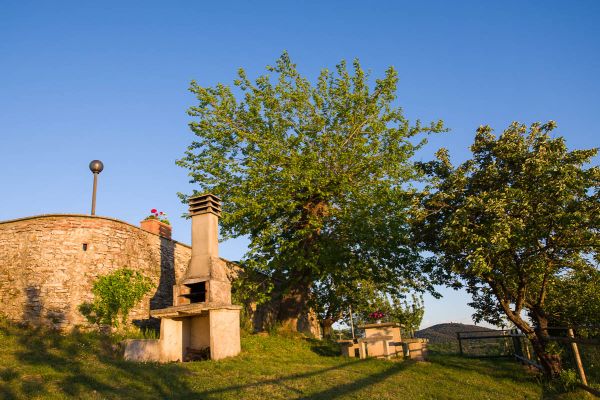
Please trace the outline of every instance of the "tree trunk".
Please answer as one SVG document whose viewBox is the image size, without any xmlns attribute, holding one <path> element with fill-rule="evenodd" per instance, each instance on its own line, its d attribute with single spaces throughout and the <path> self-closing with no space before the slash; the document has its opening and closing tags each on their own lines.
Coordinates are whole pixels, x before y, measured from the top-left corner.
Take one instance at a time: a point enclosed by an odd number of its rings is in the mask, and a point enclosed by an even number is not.
<svg viewBox="0 0 600 400">
<path fill-rule="evenodd" d="M 549 336 L 548 331 L 548 321 L 543 311 L 538 308 L 531 309 L 533 319 L 535 320 L 537 326 L 534 331 L 534 336 L 530 338 L 533 347 L 539 359 L 545 375 L 552 379 L 557 377 L 560 373 L 562 369 L 561 364 L 561 359 L 559 354 L 550 354 L 547 349 L 548 341 L 545 337 Z"/>
<path fill-rule="evenodd" d="M 277 317 L 277 321 L 283 330 L 293 331 L 297 331 L 301 330 L 301 320 L 307 311 L 307 305 L 309 298 L 310 288 L 308 284 L 301 284 L 295 287 L 290 288 L 288 292 L 282 294 Z"/>
<path fill-rule="evenodd" d="M 310 298 L 310 291 L 313 280 L 313 271 L 305 266 L 296 268 L 288 274 L 282 274 L 277 277 L 281 284 L 274 298 L 277 309 L 276 320 L 283 330 L 295 332 L 299 331 L 314 334 L 318 334 L 319 327 L 313 328 L 317 322 L 316 317 L 312 315 L 308 305 Z M 309 226 L 313 221 L 322 219 L 328 212 L 327 203 L 315 197 L 311 197 L 298 209 L 301 215 L 297 230 L 304 229 Z M 316 229 L 300 241 L 297 249 L 299 257 L 307 261 L 314 259 L 317 251 L 315 245 L 321 229 Z"/>
<path fill-rule="evenodd" d="M 332 318 L 328 318 L 321 321 L 322 332 L 323 338 L 332 338 L 333 334 L 332 326 L 334 322 Z"/>
<path fill-rule="evenodd" d="M 561 359 L 559 354 L 551 354 L 547 352 L 547 341 L 538 337 L 536 331 L 536 334 L 532 335 L 529 339 L 543 369 L 544 375 L 551 379 L 556 378 L 560 373 L 562 369 L 561 363 Z"/>
<path fill-rule="evenodd" d="M 514 323 L 526 336 L 530 341 L 537 357 L 538 357 L 544 374 L 547 378 L 552 379 L 556 378 L 560 373 L 562 369 L 560 355 L 548 353 L 547 348 L 548 341 L 544 338 L 548 335 L 548 330 L 547 319 L 540 313 L 532 310 L 532 317 L 538 326 L 534 329 L 517 314 L 512 313 L 507 315 L 510 321 Z"/>
</svg>

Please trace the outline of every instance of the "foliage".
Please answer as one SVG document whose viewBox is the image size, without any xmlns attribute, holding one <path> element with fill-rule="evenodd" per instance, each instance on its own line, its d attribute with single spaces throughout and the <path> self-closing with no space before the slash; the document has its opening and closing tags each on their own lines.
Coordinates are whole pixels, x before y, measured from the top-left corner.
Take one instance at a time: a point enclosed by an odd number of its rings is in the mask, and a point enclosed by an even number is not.
<svg viewBox="0 0 600 400">
<path fill-rule="evenodd" d="M 247 400 L 270 399 L 380 399 L 385 400 L 409 398 L 458 400 L 463 398 L 505 400 L 514 399 L 541 399 L 542 389 L 533 377 L 526 375 L 518 364 L 509 361 L 497 360 L 490 361 L 465 359 L 453 356 L 433 355 L 428 363 L 401 362 L 350 359 L 332 355 L 333 349 L 320 341 L 291 339 L 275 336 L 242 335 L 242 352 L 240 356 L 212 362 L 166 363 L 137 363 L 123 361 L 115 350 L 122 339 L 120 335 L 101 335 L 95 332 L 60 334 L 52 331 L 26 329 L 0 322 L 0 399 L 145 399 L 199 399 L 216 400 L 243 399 Z"/>
<path fill-rule="evenodd" d="M 345 280 L 341 279 L 335 280 L 329 275 L 315 283 L 313 287 L 313 295 L 309 304 L 319 317 L 320 321 L 329 325 L 341 320 L 349 324 L 350 311 L 355 314 L 361 310 L 368 310 L 373 311 L 372 305 L 380 295 L 381 290 L 385 290 L 389 287 L 386 283 L 374 282 L 368 276 L 361 279 L 351 280 Z M 397 287 L 391 287 L 389 291 L 396 291 Z M 391 282 L 392 285 L 396 282 Z"/>
<path fill-rule="evenodd" d="M 263 274 L 251 269 L 240 269 L 238 274 L 232 282 L 232 299 L 234 304 L 251 304 L 260 305 L 266 303 L 270 298 L 269 294 L 273 289 L 274 285 L 271 278 L 267 275 Z"/>
<path fill-rule="evenodd" d="M 122 268 L 111 273 L 100 277 L 94 282 L 92 290 L 94 297 L 93 302 L 86 302 L 78 306 L 80 312 L 84 315 L 89 322 L 99 325 L 107 325 L 113 327 L 119 327 L 119 319 L 123 325 L 127 325 L 127 318 L 130 311 L 154 286 L 150 279 L 144 276 L 139 271 L 134 271 L 128 268 Z"/>
<path fill-rule="evenodd" d="M 466 282 L 468 291 L 474 296 L 471 304 L 476 310 L 475 319 L 497 324 L 505 317 L 529 337 L 546 373 L 554 376 L 560 372 L 559 359 L 545 352 L 548 320 L 548 297 L 568 274 L 597 268 L 597 251 L 600 247 L 599 225 L 600 211 L 600 169 L 596 167 L 584 168 L 597 153 L 597 149 L 568 151 L 563 137 L 552 138 L 550 132 L 556 127 L 553 121 L 543 125 L 533 124 L 528 130 L 525 125 L 514 123 L 497 139 L 487 126 L 479 128 L 472 146 L 473 158 L 454 168 L 450 163 L 447 152 L 443 149 L 438 152 L 438 161 L 422 165 L 437 181 L 425 194 L 416 213 L 414 231 L 423 249 L 434 252 L 442 274 L 458 277 Z M 524 311 L 530 316 L 532 323 L 523 318 Z"/>
<path fill-rule="evenodd" d="M 155 219 L 165 224 L 170 225 L 170 222 L 167 217 L 167 214 L 162 211 L 158 211 L 157 209 L 151 209 L 150 211 L 150 215 L 149 215 L 144 219 L 147 220 Z"/>
<path fill-rule="evenodd" d="M 572 326 L 576 327 L 593 326 L 600 327 L 600 270 L 593 268 L 585 268 L 580 270 L 570 271 L 562 275 L 553 277 L 553 284 L 549 286 L 548 291 L 546 307 L 550 326 Z"/>
<path fill-rule="evenodd" d="M 395 104 L 398 77 L 392 67 L 370 87 L 368 76 L 356 60 L 348 71 L 346 61 L 337 65 L 334 73 L 324 69 L 313 86 L 298 70 L 285 52 L 274 65 L 267 67 L 268 73 L 251 82 L 243 68 L 239 70 L 234 90 L 223 84 L 205 88 L 193 80 L 190 88 L 198 103 L 187 111 L 195 120 L 189 124 L 196 137 L 178 164 L 188 169 L 191 180 L 201 191 L 214 193 L 223 199 L 222 234 L 226 237 L 247 236 L 250 240 L 247 264 L 289 284 L 288 299 L 294 298 L 297 305 L 287 304 L 282 319 L 296 317 L 308 302 L 312 284 L 327 279 L 344 286 L 366 276 L 377 282 L 393 282 L 395 287 L 410 285 L 422 290 L 434 288 L 419 273 L 419 254 L 409 245 L 407 211 L 415 191 L 407 184 L 420 177 L 410 159 L 423 142 L 412 143 L 419 134 L 443 131 L 442 121 L 424 127 L 418 120 L 412 127 Z"/>
<path fill-rule="evenodd" d="M 370 323 L 374 319 L 382 319 L 388 322 L 396 322 L 402 324 L 407 332 L 412 336 L 421 324 L 424 313 L 424 306 L 422 296 L 413 293 L 410 302 L 404 295 L 400 296 L 395 296 L 385 293 L 378 293 L 374 298 L 369 301 L 367 306 L 362 308 L 355 308 L 357 323 Z M 382 318 L 374 318 L 370 315 L 373 314 L 372 310 L 377 310 L 384 315 Z"/>
<path fill-rule="evenodd" d="M 240 320 L 242 329 L 248 332 L 254 332 L 254 325 L 252 319 L 252 315 L 257 308 L 265 304 L 270 300 L 274 285 L 273 281 L 270 276 L 266 275 L 255 270 L 243 267 L 238 270 L 238 274 L 232 281 L 232 304 L 242 305 Z"/>
<path fill-rule="evenodd" d="M 405 330 L 407 330 L 413 337 L 415 331 L 419 329 L 425 312 L 423 297 L 413 293 L 411 302 L 406 299 L 393 299 L 391 310 L 388 312 L 391 320 L 399 323 L 403 325 Z"/>
<path fill-rule="evenodd" d="M 574 369 L 566 369 L 560 372 L 558 379 L 558 383 L 560 384 L 562 391 L 574 391 L 577 387 L 579 380 L 577 373 Z"/>
</svg>

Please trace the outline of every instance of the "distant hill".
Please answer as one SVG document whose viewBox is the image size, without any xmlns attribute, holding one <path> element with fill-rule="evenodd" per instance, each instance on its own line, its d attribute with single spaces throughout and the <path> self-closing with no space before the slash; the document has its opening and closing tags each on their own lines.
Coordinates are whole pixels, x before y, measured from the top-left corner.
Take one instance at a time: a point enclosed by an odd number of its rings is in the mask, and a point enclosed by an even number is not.
<svg viewBox="0 0 600 400">
<path fill-rule="evenodd" d="M 491 329 L 479 326 L 456 323 L 444 323 L 442 324 L 438 324 L 416 332 L 415 336 L 419 338 L 424 338 L 429 339 L 430 343 L 444 343 L 456 341 L 456 332 L 485 331 L 494 331 Z"/>
</svg>

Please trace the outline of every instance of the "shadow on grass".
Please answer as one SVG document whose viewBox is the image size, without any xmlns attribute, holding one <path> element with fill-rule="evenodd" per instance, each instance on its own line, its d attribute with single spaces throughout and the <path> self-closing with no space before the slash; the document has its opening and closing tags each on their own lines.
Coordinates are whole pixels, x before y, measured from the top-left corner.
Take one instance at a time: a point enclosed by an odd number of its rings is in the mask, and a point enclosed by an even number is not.
<svg viewBox="0 0 600 400">
<path fill-rule="evenodd" d="M 338 357 L 341 355 L 341 351 L 340 346 L 336 343 L 330 340 L 321 340 L 309 338 L 304 338 L 310 344 L 310 348 L 312 352 L 316 353 L 318 355 L 328 357 Z"/>
<path fill-rule="evenodd" d="M 7 337 L 6 346 L 0 348 L 7 355 L 5 365 L 0 365 L 0 399 L 14 399 L 52 396 L 60 398 L 153 399 L 195 399 L 242 398 L 253 391 L 268 399 L 270 390 L 281 390 L 287 398 L 314 399 L 340 399 L 356 396 L 359 391 L 370 388 L 393 377 L 395 382 L 402 379 L 402 372 L 416 365 L 413 361 L 387 362 L 378 360 L 334 359 L 339 354 L 335 343 L 306 339 L 312 352 L 331 359 L 319 359 L 307 350 L 291 363 L 286 362 L 264 371 L 250 371 L 259 362 L 277 362 L 277 352 L 270 358 L 261 357 L 256 361 L 249 357 L 230 364 L 222 363 L 206 364 L 217 374 L 228 371 L 224 378 L 201 380 L 200 376 L 213 376 L 206 371 L 200 372 L 203 366 L 196 367 L 183 364 L 136 363 L 124 361 L 117 354 L 115 339 L 99 334 L 74 332 L 67 335 L 41 329 L 26 329 L 0 323 L 0 332 Z M 474 376 L 486 374 L 495 379 L 506 379 L 516 383 L 531 382 L 534 378 L 521 371 L 518 365 L 508 361 L 478 360 L 449 356 L 433 356 L 430 361 L 449 371 L 472 371 Z M 450 374 L 447 379 L 460 384 L 461 374 Z M 387 382 L 379 387 L 383 390 L 389 386 Z M 317 359 L 320 366 L 310 364 Z"/>
<path fill-rule="evenodd" d="M 358 378 L 350 382 L 331 387 L 317 393 L 310 393 L 310 388 L 302 380 L 311 378 L 326 379 L 329 372 L 338 371 L 354 375 L 351 366 L 363 363 L 378 363 L 372 360 L 350 360 L 330 367 L 299 373 L 285 374 L 276 378 L 241 384 L 233 384 L 208 390 L 189 387 L 195 373 L 181 364 L 136 363 L 124 361 L 116 354 L 114 341 L 109 337 L 94 333 L 82 333 L 75 331 L 67 335 L 43 329 L 20 328 L 10 325 L 4 328 L 9 337 L 15 340 L 15 348 L 10 350 L 17 362 L 14 366 L 0 367 L 0 398 L 8 400 L 22 398 L 43 397 L 51 395 L 67 398 L 91 398 L 95 395 L 102 398 L 117 399 L 149 399 L 156 398 L 191 399 L 220 398 L 225 395 L 236 396 L 238 391 L 275 385 L 287 392 L 291 398 L 312 399 L 326 399 L 341 398 L 366 386 L 375 384 L 399 372 L 412 363 L 390 363 L 367 375 L 361 372 Z M 311 347 L 317 354 L 329 356 L 338 355 L 335 344 L 309 340 Z"/>
<path fill-rule="evenodd" d="M 28 376 L 21 375 L 16 368 L 0 368 L 0 399 L 28 398 L 50 394 L 68 397 L 85 398 L 88 393 L 101 392 L 103 398 L 125 398 L 132 399 L 193 397 L 194 392 L 184 380 L 191 372 L 178 364 L 134 363 L 123 361 L 117 355 L 116 346 L 110 338 L 99 334 L 74 332 L 66 335 L 43 329 L 26 329 L 5 325 L 2 330 L 17 340 L 18 346 L 13 353 L 19 366 L 24 366 Z"/>
<path fill-rule="evenodd" d="M 477 359 L 458 356 L 442 355 L 431 355 L 429 358 L 430 362 L 444 367 L 448 369 L 458 370 L 488 375 L 496 379 L 508 379 L 515 382 L 525 383 L 529 383 L 537 381 L 533 374 L 529 374 L 518 364 L 509 359 L 500 357 L 496 358 Z M 501 369 L 498 365 L 502 365 Z"/>
<path fill-rule="evenodd" d="M 353 380 L 352 382 L 335 386 L 319 392 L 300 397 L 303 400 L 331 399 L 342 398 L 352 393 L 383 381 L 392 376 L 395 375 L 403 370 L 412 363 L 401 362 L 392 364 L 390 367 L 380 372 L 366 376 L 360 379 Z"/>
<path fill-rule="evenodd" d="M 200 399 L 206 396 L 217 396 L 213 398 L 218 398 L 222 395 L 228 392 L 235 392 L 252 388 L 258 388 L 263 386 L 276 385 L 293 392 L 297 395 L 296 399 L 309 400 L 342 398 L 354 392 L 364 388 L 378 383 L 400 372 L 408 366 L 413 365 L 410 362 L 390 363 L 388 368 L 382 371 L 367 375 L 361 378 L 345 384 L 334 386 L 320 392 L 307 394 L 303 391 L 287 384 L 297 380 L 304 379 L 324 374 L 338 370 L 344 371 L 349 366 L 367 362 L 379 362 L 372 360 L 354 360 L 339 365 L 310 372 L 288 375 L 272 379 L 246 384 L 232 385 L 227 387 L 204 391 L 198 393 Z M 327 379 L 325 375 L 322 379 Z"/>
</svg>

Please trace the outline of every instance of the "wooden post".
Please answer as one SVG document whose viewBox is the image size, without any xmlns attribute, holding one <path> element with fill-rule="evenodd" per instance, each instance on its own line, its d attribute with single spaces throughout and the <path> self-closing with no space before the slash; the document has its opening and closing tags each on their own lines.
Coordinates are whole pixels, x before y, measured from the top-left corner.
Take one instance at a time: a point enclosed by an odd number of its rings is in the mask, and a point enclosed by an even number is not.
<svg viewBox="0 0 600 400">
<path fill-rule="evenodd" d="M 355 338 L 354 324 L 353 321 L 352 308 L 350 304 L 349 309 L 349 313 L 351 329 L 352 337 L 353 341 Z"/>
<path fill-rule="evenodd" d="M 525 355 L 527 359 L 531 360 L 531 355 L 528 342 L 527 343 L 526 337 L 523 341 L 523 345 L 525 350 Z"/>
<path fill-rule="evenodd" d="M 511 334 L 512 338 L 515 355 L 515 356 L 523 358 L 522 344 L 520 335 L 518 334 L 518 330 L 514 329 Z"/>
<path fill-rule="evenodd" d="M 460 335 L 460 332 L 457 332 L 457 338 L 459 345 L 460 356 L 461 355 L 463 355 L 463 350 L 462 343 Z"/>
<path fill-rule="evenodd" d="M 577 368 L 582 384 L 586 386 L 588 385 L 585 373 L 583 366 L 578 349 L 577 343 L 573 342 L 571 342 L 571 347 Z M 568 337 L 573 339 L 575 338 L 574 334 L 573 329 L 569 328 L 568 331 Z"/>
</svg>

